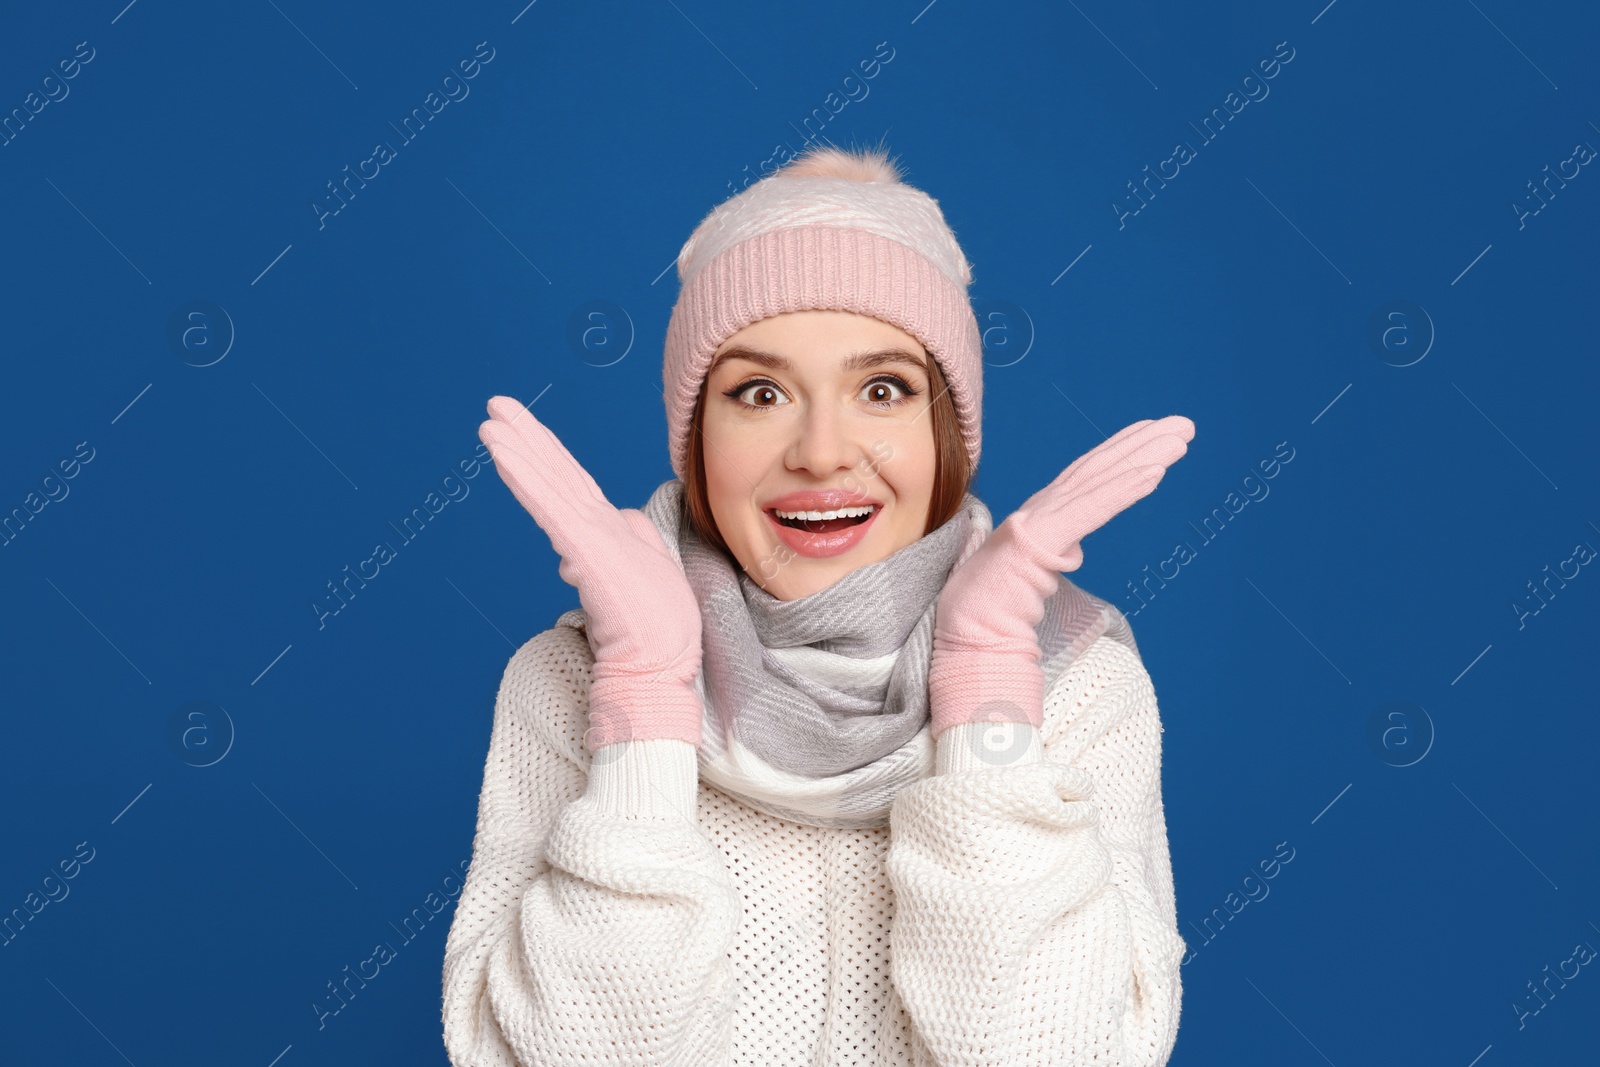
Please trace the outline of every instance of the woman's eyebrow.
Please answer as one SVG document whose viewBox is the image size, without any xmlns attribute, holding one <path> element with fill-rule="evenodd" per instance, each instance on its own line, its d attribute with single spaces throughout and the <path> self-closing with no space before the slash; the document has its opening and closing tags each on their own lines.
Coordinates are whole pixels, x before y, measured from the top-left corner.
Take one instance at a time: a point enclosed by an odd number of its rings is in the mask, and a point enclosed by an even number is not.
<svg viewBox="0 0 1600 1067">
<path fill-rule="evenodd" d="M 852 354 L 843 361 L 843 369 L 847 371 L 861 370 L 892 364 L 906 364 L 926 372 L 926 364 L 923 359 L 903 349 L 888 348 Z M 728 360 L 741 359 L 775 370 L 792 371 L 794 367 L 791 361 L 780 355 L 743 346 L 735 346 L 718 355 L 707 374 Z"/>
</svg>

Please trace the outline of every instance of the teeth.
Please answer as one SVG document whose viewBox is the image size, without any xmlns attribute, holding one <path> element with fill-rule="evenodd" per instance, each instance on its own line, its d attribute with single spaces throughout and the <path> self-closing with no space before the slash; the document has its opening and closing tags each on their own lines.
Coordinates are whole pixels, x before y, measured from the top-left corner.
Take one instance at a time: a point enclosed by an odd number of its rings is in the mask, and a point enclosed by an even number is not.
<svg viewBox="0 0 1600 1067">
<path fill-rule="evenodd" d="M 774 513 L 780 518 L 794 520 L 823 521 L 840 518 L 866 516 L 871 514 L 874 509 L 872 505 L 871 506 L 851 507 L 824 511 L 783 511 L 774 509 Z"/>
</svg>

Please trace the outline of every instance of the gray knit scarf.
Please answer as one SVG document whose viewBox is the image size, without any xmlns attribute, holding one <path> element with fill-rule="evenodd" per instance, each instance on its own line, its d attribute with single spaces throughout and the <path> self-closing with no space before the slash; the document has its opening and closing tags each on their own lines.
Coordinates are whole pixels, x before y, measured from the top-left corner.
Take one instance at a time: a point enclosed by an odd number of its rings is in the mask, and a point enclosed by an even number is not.
<svg viewBox="0 0 1600 1067">
<path fill-rule="evenodd" d="M 882 560 L 858 568 L 821 591 L 785 602 L 766 592 L 726 554 L 702 542 L 687 519 L 682 482 L 674 478 L 660 486 L 641 510 L 654 522 L 693 587 L 702 611 L 703 668 L 695 683 L 706 711 L 698 767 L 701 779 L 769 815 L 813 826 L 859 828 L 886 826 L 893 799 L 901 789 L 932 773 L 934 761 L 927 683 L 936 600 L 951 570 L 979 546 L 993 528 L 988 508 L 969 491 L 957 513 L 941 526 Z M 1037 629 L 1047 689 L 1103 633 L 1138 651 L 1121 611 L 1062 577 Z"/>
</svg>

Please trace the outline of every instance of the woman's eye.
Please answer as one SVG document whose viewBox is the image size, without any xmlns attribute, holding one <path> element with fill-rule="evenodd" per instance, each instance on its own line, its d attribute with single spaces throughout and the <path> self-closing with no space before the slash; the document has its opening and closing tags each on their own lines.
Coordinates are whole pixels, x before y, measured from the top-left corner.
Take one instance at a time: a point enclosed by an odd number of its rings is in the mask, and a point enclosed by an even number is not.
<svg viewBox="0 0 1600 1067">
<path fill-rule="evenodd" d="M 761 382 L 756 382 L 739 388 L 735 394 L 738 399 L 755 407 L 769 407 L 776 406 L 781 403 L 787 403 L 780 392 L 769 383 Z"/>
<path fill-rule="evenodd" d="M 882 378 L 868 383 L 864 389 L 865 397 L 869 402 L 884 404 L 893 403 L 916 394 L 906 383 L 894 378 Z"/>
<path fill-rule="evenodd" d="M 756 380 L 725 390 L 725 395 L 751 408 L 768 409 L 787 404 L 791 402 L 774 383 L 764 380 Z M 885 407 L 895 405 L 918 395 L 917 389 L 895 375 L 871 380 L 863 388 L 861 398 L 872 404 Z"/>
</svg>

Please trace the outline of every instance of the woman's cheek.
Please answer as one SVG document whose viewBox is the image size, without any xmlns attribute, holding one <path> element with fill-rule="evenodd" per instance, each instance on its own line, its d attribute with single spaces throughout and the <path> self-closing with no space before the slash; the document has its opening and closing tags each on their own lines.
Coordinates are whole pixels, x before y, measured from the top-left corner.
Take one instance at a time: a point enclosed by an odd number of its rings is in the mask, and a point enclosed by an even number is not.
<svg viewBox="0 0 1600 1067">
<path fill-rule="evenodd" d="M 937 455 L 928 417 L 921 417 L 874 441 L 870 449 L 871 460 L 886 478 L 897 479 L 905 484 L 908 492 L 925 482 L 930 493 Z"/>
</svg>

